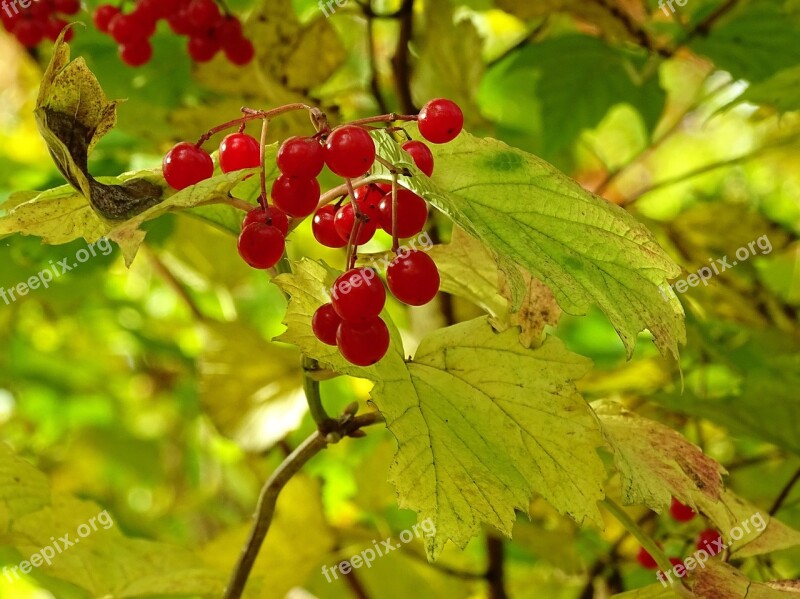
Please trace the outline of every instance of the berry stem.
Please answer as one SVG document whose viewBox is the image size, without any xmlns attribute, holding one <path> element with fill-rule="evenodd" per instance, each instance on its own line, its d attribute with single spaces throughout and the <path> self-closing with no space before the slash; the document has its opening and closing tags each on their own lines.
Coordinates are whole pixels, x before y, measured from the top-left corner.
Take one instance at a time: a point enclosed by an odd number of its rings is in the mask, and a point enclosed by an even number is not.
<svg viewBox="0 0 800 599">
<path fill-rule="evenodd" d="M 385 167 L 394 175 L 401 174 L 405 176 L 412 176 L 412 174 L 407 168 L 399 169 L 394 165 L 380 156 L 376 156 L 376 161 Z"/>
<path fill-rule="evenodd" d="M 306 356 L 303 356 L 302 365 L 304 375 L 303 380 L 304 389 L 310 412 L 319 429 L 323 430 L 324 425 L 331 419 L 325 409 L 322 400 L 319 381 L 310 375 L 320 369 L 318 362 Z"/>
<path fill-rule="evenodd" d="M 673 567 L 662 550 L 641 528 L 628 514 L 622 507 L 610 498 L 608 497 L 599 502 L 608 512 L 612 514 L 627 531 L 638 540 L 642 547 L 651 555 L 663 572 L 667 572 L 671 571 Z M 672 587 L 675 592 L 682 597 L 690 598 L 695 596 L 685 587 L 681 581 L 677 581 L 677 583 Z"/>
<path fill-rule="evenodd" d="M 398 228 L 398 175 L 395 171 L 392 175 L 392 238 L 393 242 L 392 246 L 392 250 L 396 255 L 399 249 Z"/>
<path fill-rule="evenodd" d="M 419 119 L 418 115 L 400 115 L 393 113 L 360 119 L 347 123 L 350 125 L 355 125 L 359 126 L 374 123 L 389 123 L 399 121 L 415 121 Z"/>
<path fill-rule="evenodd" d="M 241 109 L 243 116 L 214 127 L 202 135 L 199 139 L 196 145 L 200 147 L 213 136 L 228 129 L 241 125 L 253 120 L 263 119 L 267 120 L 288 112 L 299 110 L 303 110 L 314 111 L 314 107 L 301 103 L 288 104 L 268 111 L 255 110 L 245 107 Z"/>
<path fill-rule="evenodd" d="M 270 120 L 266 118 L 263 121 L 260 142 L 260 163 L 261 161 L 260 178 L 261 194 L 259 200 L 259 202 L 264 210 L 267 211 L 269 207 L 269 202 L 266 189 L 266 143 Z"/>
<path fill-rule="evenodd" d="M 347 258 L 346 262 L 348 270 L 354 268 L 357 257 L 357 241 L 359 237 L 363 223 L 367 217 L 361 211 L 356 200 L 354 188 L 352 180 L 348 178 L 345 182 L 350 200 L 353 207 L 355 219 L 354 225 L 351 231 L 350 237 L 347 248 Z"/>
</svg>

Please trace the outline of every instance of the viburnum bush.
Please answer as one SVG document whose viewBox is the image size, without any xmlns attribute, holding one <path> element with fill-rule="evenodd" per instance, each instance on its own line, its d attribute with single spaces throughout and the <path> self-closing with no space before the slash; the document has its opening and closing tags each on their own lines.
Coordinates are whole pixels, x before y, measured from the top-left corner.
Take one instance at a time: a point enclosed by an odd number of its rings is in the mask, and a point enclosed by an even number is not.
<svg viewBox="0 0 800 599">
<path fill-rule="evenodd" d="M 318 308 L 313 317 L 313 332 L 321 342 L 337 346 L 343 357 L 357 366 L 372 366 L 387 354 L 390 343 L 389 330 L 380 316 L 386 301 L 386 290 L 374 269 L 356 267 L 359 246 L 368 243 L 380 227 L 393 238 L 391 251 L 395 256 L 385 271 L 388 287 L 396 298 L 407 305 L 420 306 L 431 302 L 439 291 L 441 277 L 433 259 L 420 250 L 400 251 L 400 239 L 421 234 L 428 220 L 429 206 L 421 196 L 397 184 L 400 176 L 411 176 L 407 169 L 378 157 L 371 131 L 373 123 L 418 121 L 420 134 L 430 143 L 443 144 L 453 141 L 463 130 L 464 116 L 458 104 L 446 99 L 432 99 L 415 115 L 381 115 L 331 128 L 324 114 L 308 106 L 289 105 L 268 111 L 243 109 L 243 116 L 206 132 L 196 144 L 178 142 L 163 158 L 163 179 L 178 192 L 212 177 L 215 167 L 211 156 L 202 146 L 213 135 L 238 126 L 240 130 L 225 137 L 219 147 L 219 167 L 225 173 L 261 167 L 260 205 L 245 216 L 237 245 L 242 259 L 253 268 L 266 270 L 275 267 L 285 254 L 287 232 L 313 213 L 313 234 L 322 246 L 346 249 L 346 272 L 336 279 L 331 292 L 331 301 Z M 266 186 L 265 141 L 269 120 L 292 110 L 308 110 L 317 131 L 310 137 L 291 137 L 281 144 L 275 159 L 280 173 L 268 194 Z M 434 173 L 434 155 L 423 141 L 406 139 L 399 147 L 410 155 L 416 167 L 428 177 Z M 321 196 L 318 178 L 325 166 L 345 181 L 341 186 Z M 371 171 L 378 160 L 392 176 L 392 183 L 357 183 Z M 262 119 L 265 127 L 260 141 L 243 132 L 247 121 Z M 387 131 L 403 132 L 393 125 Z"/>
<path fill-rule="evenodd" d="M 563 312 L 578 317 L 596 307 L 622 357 L 632 358 L 640 340 L 654 343 L 631 377 L 614 372 L 615 384 L 636 389 L 649 384 L 656 361 L 677 380 L 679 348 L 686 340 L 683 307 L 676 296 L 665 299 L 660 289 L 682 272 L 650 231 L 627 210 L 591 192 L 536 155 L 467 130 L 482 117 L 446 98 L 430 99 L 417 114 L 381 114 L 338 124 L 310 100 L 264 109 L 243 108 L 239 116 L 195 136 L 182 131 L 157 168 L 101 177 L 89 172 L 90 154 L 116 123 L 117 101 L 109 100 L 84 60 L 72 61 L 62 33 L 42 81 L 35 109 L 36 124 L 67 184 L 44 192 L 19 192 L 3 204 L 0 233 L 34 235 L 53 245 L 107 238 L 117 243 L 128 266 L 146 241 L 153 262 L 182 296 L 189 294 L 149 246 L 150 224 L 178 212 L 231 235 L 206 255 L 220 271 L 243 261 L 252 268 L 246 292 L 267 279 L 276 287 L 270 309 L 282 315 L 283 332 L 268 343 L 259 324 L 210 317 L 188 297 L 203 344 L 219 329 L 230 341 L 205 364 L 210 371 L 228 370 L 224 393 L 214 386 L 227 415 L 241 408 L 227 394 L 260 397 L 291 377 L 307 403 L 311 433 L 290 449 L 263 486 L 249 536 L 224 588 L 217 568 L 205 579 L 208 559 L 118 536 L 119 551 L 106 557 L 123 582 L 92 576 L 91 596 L 221 596 L 231 599 L 257 594 L 272 581 L 253 568 L 276 514 L 277 497 L 312 458 L 342 439 L 364 437 L 369 426 L 384 424 L 397 444 L 388 475 L 399 505 L 436 527 L 423 541 L 427 557 L 434 562 L 450 545 L 464 549 L 476 536 L 486 535 L 489 569 L 465 577 L 493 584 L 496 597 L 505 595 L 495 570 L 504 550 L 499 535 L 510 536 L 523 521 L 520 514 L 543 513 L 572 532 L 583 526 L 592 545 L 608 544 L 610 560 L 600 551 L 582 596 L 590 596 L 603 571 L 618 579 L 620 565 L 644 577 L 643 568 L 669 570 L 692 552 L 723 539 L 732 549 L 672 587 L 682 597 L 742 599 L 749 591 L 772 598 L 770 587 L 747 580 L 727 557 L 747 558 L 800 545 L 800 533 L 772 517 L 740 539 L 729 532 L 759 509 L 724 485 L 725 467 L 678 431 L 626 406 L 598 380 L 587 377 L 594 365 L 558 323 Z M 7 487 L 38 493 L 5 506 L 14 519 L 28 507 L 47 505 L 47 486 L 15 461 L 0 476 Z M 321 381 L 348 376 L 371 384 L 368 402 L 346 395 L 334 415 Z M 221 24 L 219 12 L 192 1 L 180 13 L 209 27 Z M 302 114 L 287 137 L 269 144 L 272 122 Z M 616 541 L 598 538 L 612 518 L 626 530 Z M 87 543 L 70 551 L 89 564 L 99 552 Z M 666 596 L 657 582 L 631 599 Z M 245 386 L 240 365 L 246 360 L 255 373 Z M 300 519 L 283 519 L 288 538 Z M 454 297 L 469 305 L 462 315 L 453 308 Z M 601 387 L 593 402 L 585 400 L 590 386 Z M 225 531 L 220 547 L 240 542 Z M 259 137 L 247 132 L 250 123 L 262 125 Z M 148 569 L 128 569 L 133 556 Z M 437 300 L 441 310 L 415 309 Z M 239 344 L 248 335 L 258 340 L 255 345 Z M 342 546 L 331 533 L 328 548 Z M 321 506 L 315 519 L 325 528 Z M 103 18 L 101 25 L 123 32 Z"/>
</svg>

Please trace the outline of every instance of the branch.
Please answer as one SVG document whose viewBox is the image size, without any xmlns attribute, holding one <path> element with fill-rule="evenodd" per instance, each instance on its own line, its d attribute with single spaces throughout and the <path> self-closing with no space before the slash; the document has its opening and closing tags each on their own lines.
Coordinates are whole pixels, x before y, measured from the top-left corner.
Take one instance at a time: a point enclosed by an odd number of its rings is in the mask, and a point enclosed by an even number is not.
<svg viewBox="0 0 800 599">
<path fill-rule="evenodd" d="M 355 418 L 347 413 L 334 422 L 335 428 L 326 434 L 316 431 L 311 435 L 286 458 L 267 481 L 262 489 L 254 518 L 254 523 L 251 533 L 234 570 L 224 595 L 224 599 L 240 599 L 243 593 L 254 564 L 271 525 L 274 516 L 277 499 L 281 491 L 294 475 L 298 473 L 309 460 L 329 445 L 338 442 L 342 437 L 363 435 L 362 428 L 384 421 L 379 412 L 372 412 Z"/>
<path fill-rule="evenodd" d="M 371 2 L 360 5 L 363 13 L 366 19 L 368 52 L 370 68 L 370 87 L 372 94 L 381 113 L 388 113 L 389 109 L 380 89 L 380 84 L 375 44 L 375 39 L 374 24 L 375 16 L 370 6 Z"/>
<path fill-rule="evenodd" d="M 415 113 L 419 111 L 415 109 L 410 87 L 410 43 L 413 37 L 413 16 L 414 0 L 404 0 L 398 12 L 400 23 L 400 29 L 395 54 L 391 61 L 393 66 L 398 97 L 402 111 L 406 113 Z"/>
<path fill-rule="evenodd" d="M 489 599 L 509 599 L 505 589 L 504 570 L 504 540 L 488 532 L 486 540 L 488 563 L 486 578 L 488 583 Z"/>
<path fill-rule="evenodd" d="M 796 484 L 800 481 L 800 470 L 798 470 L 784 487 L 772 506 L 769 511 L 770 516 L 774 516 L 781 508 Z"/>
<path fill-rule="evenodd" d="M 147 255 L 153 268 L 181 299 L 185 304 L 193 315 L 199 321 L 206 321 L 207 319 L 188 291 L 184 286 L 158 256 L 154 251 L 147 250 Z"/>
</svg>

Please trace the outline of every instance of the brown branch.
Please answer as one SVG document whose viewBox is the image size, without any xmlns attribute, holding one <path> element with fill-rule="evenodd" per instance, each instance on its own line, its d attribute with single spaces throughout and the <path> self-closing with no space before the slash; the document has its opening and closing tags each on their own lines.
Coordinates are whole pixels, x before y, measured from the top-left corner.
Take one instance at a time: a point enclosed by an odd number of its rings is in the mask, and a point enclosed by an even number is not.
<svg viewBox="0 0 800 599">
<path fill-rule="evenodd" d="M 769 511 L 770 516 L 774 516 L 779 511 L 795 486 L 800 480 L 800 470 L 798 470 L 784 487 L 772 506 Z"/>
<path fill-rule="evenodd" d="M 400 20 L 400 28 L 396 50 L 391 62 L 393 67 L 397 92 L 402 112 L 409 113 L 414 113 L 418 112 L 414 105 L 410 87 L 411 74 L 410 65 L 410 43 L 413 38 L 413 16 L 414 0 L 404 0 L 398 12 L 398 16 Z"/>
<path fill-rule="evenodd" d="M 377 56 L 376 55 L 374 23 L 375 17 L 370 5 L 371 1 L 360 5 L 365 18 L 366 18 L 368 53 L 370 69 L 370 87 L 372 94 L 381 113 L 388 113 L 390 111 L 381 90 L 379 77 Z"/>
<path fill-rule="evenodd" d="M 488 563 L 487 574 L 487 578 L 489 594 L 489 599 L 508 599 L 505 587 L 504 562 L 504 540 L 492 534 L 487 534 L 486 542 Z"/>
<path fill-rule="evenodd" d="M 347 413 L 335 422 L 335 428 L 326 434 L 317 431 L 312 434 L 285 459 L 263 486 L 254 518 L 254 523 L 251 533 L 234 570 L 224 595 L 224 599 L 240 599 L 243 593 L 254 564 L 274 518 L 276 502 L 281 491 L 294 475 L 298 473 L 309 460 L 329 445 L 338 442 L 342 437 L 363 435 L 362 428 L 382 422 L 383 418 L 377 411 L 353 418 Z"/>
</svg>

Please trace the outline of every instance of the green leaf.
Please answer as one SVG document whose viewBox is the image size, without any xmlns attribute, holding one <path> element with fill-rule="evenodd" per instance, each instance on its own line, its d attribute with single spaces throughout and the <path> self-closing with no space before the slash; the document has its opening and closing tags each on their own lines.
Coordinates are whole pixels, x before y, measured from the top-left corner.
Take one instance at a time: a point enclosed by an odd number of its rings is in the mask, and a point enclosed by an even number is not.
<svg viewBox="0 0 800 599">
<path fill-rule="evenodd" d="M 50 505 L 17 520 L 12 527 L 11 542 L 23 556 L 30 556 L 53 544 L 52 537 L 68 534 L 75 543 L 53 557 L 51 563 L 41 565 L 41 572 L 55 578 L 72 583 L 89 592 L 92 597 L 112 597 L 130 598 L 166 595 L 186 596 L 190 595 L 219 596 L 224 586 L 224 575 L 203 569 L 201 561 L 189 552 L 178 547 L 150 541 L 126 538 L 107 514 L 101 516 L 102 511 L 96 504 L 60 496 L 54 498 Z M 90 534 L 79 538 L 79 527 L 90 530 Z M 95 527 L 89 524 L 95 518 Z"/>
<path fill-rule="evenodd" d="M 736 101 L 770 106 L 782 112 L 800 110 L 800 66 L 795 66 L 779 71 L 767 79 L 761 81 L 750 86 Z"/>
<path fill-rule="evenodd" d="M 509 274 L 516 270 L 510 263 L 521 266 L 550 287 L 562 309 L 569 314 L 585 314 L 593 303 L 601 308 L 617 330 L 630 357 L 638 332 L 648 328 L 661 352 L 678 356 L 678 344 L 685 341 L 683 310 L 676 296 L 666 299 L 657 288 L 680 274 L 680 269 L 661 248 L 647 229 L 624 210 L 593 195 L 549 164 L 534 156 L 492 139 L 479 139 L 464 132 L 450 144 L 432 147 L 438 166 L 432 181 L 412 168 L 413 177 L 401 179 L 401 183 L 424 197 L 507 262 L 504 271 Z M 407 160 L 406 156 L 384 132 L 376 135 L 380 153 L 392 162 Z M 515 305 L 519 305 L 525 293 L 522 277 L 512 279 Z"/>
<path fill-rule="evenodd" d="M 656 76 L 640 81 L 637 71 L 643 70 L 647 57 L 643 54 L 634 54 L 609 45 L 596 37 L 585 35 L 567 35 L 525 46 L 499 62 L 488 72 L 481 85 L 480 100 L 485 112 L 501 126 L 517 135 L 520 146 L 541 152 L 547 158 L 554 158 L 573 145 L 582 131 L 597 126 L 613 106 L 623 103 L 629 104 L 639 112 L 647 130 L 652 131 L 657 123 L 666 99 Z M 530 138 L 541 140 L 536 146 L 530 146 Z"/>
<path fill-rule="evenodd" d="M 736 9 L 716 23 L 709 34 L 697 37 L 688 45 L 692 50 L 711 59 L 718 68 L 728 71 L 736 78 L 742 78 L 754 83 L 763 81 L 781 70 L 796 66 L 800 60 L 800 47 L 797 43 L 800 27 L 795 19 L 790 18 L 781 3 L 767 0 L 759 2 L 740 3 Z"/>
<path fill-rule="evenodd" d="M 497 335 L 485 317 L 441 330 L 423 340 L 405 375 L 379 381 L 372 394 L 399 446 L 389 477 L 398 489 L 400 507 L 416 510 L 420 519 L 432 518 L 437 534 L 426 542 L 430 556 L 437 557 L 448 539 L 463 547 L 487 523 L 509 536 L 515 520 L 515 510 L 526 512 L 533 493 L 538 493 L 559 510 L 580 522 L 587 518 L 601 521 L 596 502 L 604 497 L 603 486 L 606 474 L 596 450 L 605 444 L 595 417 L 572 383 L 589 369 L 589 361 L 566 351 L 558 339 L 550 338 L 538 349 L 523 348 L 514 329 Z"/>
<path fill-rule="evenodd" d="M 16 233 L 41 237 L 44 242 L 50 244 L 63 244 L 81 238 L 91 243 L 103 237 L 111 238 L 119 244 L 122 249 L 127 265 L 131 264 L 144 237 L 144 232 L 139 229 L 141 225 L 170 211 L 188 209 L 203 203 L 227 201 L 229 192 L 246 178 L 253 175 L 258 169 L 250 169 L 216 176 L 178 192 L 169 189 L 160 172 L 149 170 L 123 174 L 115 178 L 103 178 L 102 181 L 123 184 L 131 180 L 144 181 L 163 190 L 164 201 L 122 222 L 111 223 L 97 215 L 83 195 L 66 186 L 45 192 L 25 202 L 19 204 L 0 217 L 0 235 Z"/>
<path fill-rule="evenodd" d="M 673 496 L 695 509 L 700 498 L 707 498 L 713 503 L 719 503 L 722 490 L 722 475 L 726 473 L 724 468 L 677 432 L 659 423 L 638 416 L 623 409 L 618 403 L 600 402 L 592 405 L 600 419 L 605 434 L 614 451 L 615 463 L 622 477 L 623 497 L 626 504 L 645 504 L 658 513 L 669 507 Z"/>
<path fill-rule="evenodd" d="M 16 519 L 28 513 L 35 511 L 48 504 L 50 500 L 50 490 L 45 476 L 26 461 L 14 455 L 10 448 L 5 443 L 0 443 L 0 534 L 5 533 Z"/>
<path fill-rule="evenodd" d="M 549 288 L 520 268 L 520 274 L 527 290 L 518 307 L 514 309 L 511 283 L 498 266 L 497 259 L 486 246 L 456 226 L 450 244 L 434 246 L 428 253 L 436 263 L 440 273 L 442 290 L 471 301 L 492 316 L 492 324 L 499 332 L 515 325 L 519 327 L 521 343 L 528 347 L 539 341 L 546 325 L 556 325 L 561 312 Z"/>
</svg>

